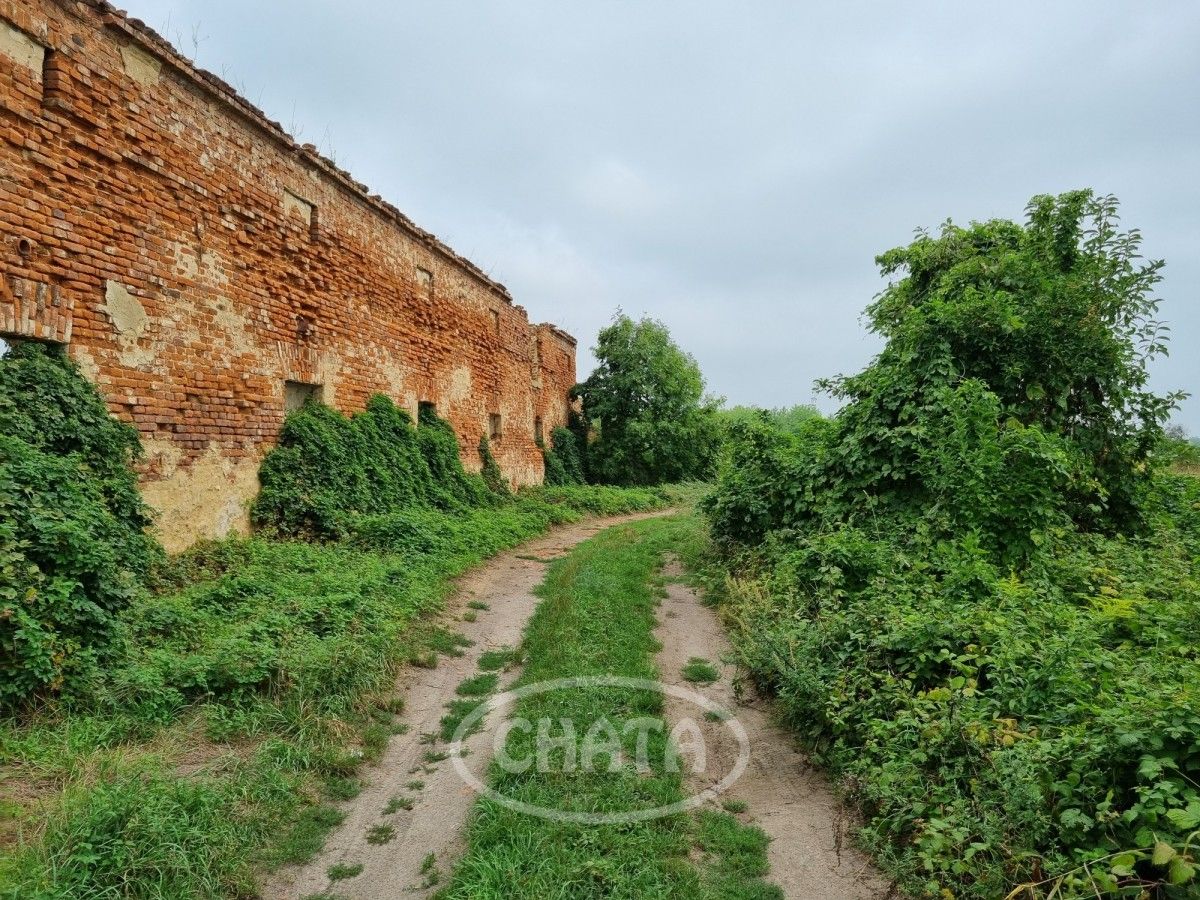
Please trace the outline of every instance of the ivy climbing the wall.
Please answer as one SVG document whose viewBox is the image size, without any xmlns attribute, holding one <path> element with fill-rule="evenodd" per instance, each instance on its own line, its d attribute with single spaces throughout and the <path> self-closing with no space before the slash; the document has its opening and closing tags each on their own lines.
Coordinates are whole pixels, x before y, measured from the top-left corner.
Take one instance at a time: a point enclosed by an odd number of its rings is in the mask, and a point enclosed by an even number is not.
<svg viewBox="0 0 1200 900">
<path fill-rule="evenodd" d="M 353 518 L 419 507 L 453 511 L 488 505 L 494 500 L 482 478 L 467 473 L 461 463 L 457 439 L 451 427 L 431 410 L 421 410 L 419 426 L 415 428 L 408 413 L 382 395 L 371 398 L 365 411 L 349 417 L 318 403 L 309 403 L 287 418 L 277 446 L 266 456 L 260 469 L 261 491 L 251 510 L 256 527 L 272 529 L 281 535 L 333 539 L 348 537 Z"/>
<path fill-rule="evenodd" d="M 59 348 L 22 341 L 0 360 L 0 705 L 11 706 L 43 694 L 73 693 L 94 681 L 119 644 L 118 614 L 139 594 L 142 579 L 162 551 L 146 530 L 152 520 L 139 494 L 132 464 L 142 453 L 136 429 L 113 418 L 98 393 Z"/>
</svg>

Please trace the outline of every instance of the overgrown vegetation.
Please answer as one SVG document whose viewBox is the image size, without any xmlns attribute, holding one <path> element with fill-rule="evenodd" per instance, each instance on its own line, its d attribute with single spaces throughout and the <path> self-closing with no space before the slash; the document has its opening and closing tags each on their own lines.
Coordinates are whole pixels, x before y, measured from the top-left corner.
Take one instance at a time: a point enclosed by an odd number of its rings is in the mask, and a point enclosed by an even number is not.
<svg viewBox="0 0 1200 900">
<path fill-rule="evenodd" d="M 611 325 L 601 330 L 594 351 L 598 365 L 589 378 L 575 389 L 582 402 L 584 420 L 598 426 L 598 437 L 586 448 L 588 481 L 625 485 L 651 485 L 701 479 L 710 476 L 721 436 L 716 417 L 717 400 L 705 396 L 705 384 L 696 360 L 676 346 L 664 324 L 647 318 L 637 322 L 619 313 Z"/>
<path fill-rule="evenodd" d="M 1165 348 L 1152 293 L 1162 263 L 1140 260 L 1137 233 L 1117 231 L 1115 201 L 1079 192 L 1030 202 L 1027 223 L 991 222 L 943 229 L 878 258 L 885 273 L 901 275 L 868 310 L 871 326 L 888 340 L 879 357 L 860 374 L 827 383 L 847 404 L 834 419 L 810 421 L 792 435 L 758 422 L 739 427 L 708 511 L 726 561 L 734 571 L 723 606 L 745 664 L 770 689 L 818 759 L 830 766 L 867 815 L 862 838 L 916 896 L 993 898 L 1011 896 L 1193 896 L 1200 807 L 1200 681 L 1195 624 L 1200 602 L 1200 481 L 1161 473 L 1162 424 L 1175 398 L 1158 399 L 1146 390 L 1146 360 Z"/>
<path fill-rule="evenodd" d="M 458 441 L 451 427 L 431 410 L 421 410 L 419 426 L 415 428 L 408 413 L 386 397 L 374 396 L 362 413 L 348 417 L 320 403 L 310 403 L 287 418 L 276 447 L 265 458 L 260 471 L 261 489 L 252 509 L 255 524 L 282 535 L 329 539 L 347 538 L 354 518 L 416 508 L 453 511 L 490 506 L 495 500 L 482 478 L 465 473 L 460 460 Z"/>
<path fill-rule="evenodd" d="M 254 515 L 267 534 L 322 538 L 322 543 L 261 537 L 209 543 L 168 561 L 156 549 L 129 465 L 139 452 L 136 433 L 112 419 L 94 390 L 61 354 L 25 344 L 0 360 L 0 388 L 3 585 L 3 695 L 10 714 L 0 724 L 0 898 L 250 896 L 258 867 L 308 860 L 342 816 L 319 799 L 351 795 L 359 766 L 381 754 L 401 706 L 390 695 L 396 671 L 409 660 L 436 665 L 436 652 L 458 653 L 455 636 L 432 625 L 455 576 L 503 548 L 592 511 L 625 512 L 665 505 L 667 493 L 569 486 L 505 497 L 463 471 L 454 434 L 433 417 L 416 428 L 388 401 L 375 397 L 364 414 L 349 418 L 312 404 L 288 419 L 284 444 L 264 462 L 264 491 Z"/>
<path fill-rule="evenodd" d="M 564 427 L 552 429 L 551 436 L 551 445 L 549 449 L 543 447 L 544 469 L 544 483 L 549 486 L 575 485 L 584 484 L 586 480 L 584 469 L 584 455 L 580 438 L 576 432 Z M 582 440 L 586 441 L 586 433 Z"/>
<path fill-rule="evenodd" d="M 710 811 L 695 819 L 686 814 L 614 825 L 582 825 L 525 815 L 490 799 L 480 799 L 470 820 L 468 852 L 456 867 L 443 896 L 453 898 L 679 897 L 774 900 L 779 890 L 764 882 L 766 837 L 759 829 L 743 826 L 727 814 Z M 542 599 L 526 632 L 523 648 L 527 662 L 517 686 L 576 676 L 613 675 L 653 680 L 655 610 L 661 590 L 654 577 L 666 552 L 694 539 L 697 525 L 670 518 L 609 529 L 552 564 L 540 592 Z M 576 687 L 523 697 L 517 704 L 516 714 L 530 721 L 576 722 L 580 741 L 587 724 L 606 720 L 620 734 L 628 762 L 614 772 L 602 764 L 597 771 L 506 773 L 494 766 L 489 780 L 502 795 L 543 808 L 598 813 L 653 808 L 683 799 L 682 777 L 663 768 L 667 729 L 646 730 L 651 771 L 641 775 L 632 765 L 638 728 L 625 729 L 630 719 L 662 716 L 662 696 L 658 692 L 600 687 Z M 533 753 L 536 736 L 516 728 L 509 734 L 507 751 L 514 760 Z M 705 860 L 694 867 L 688 857 L 693 847 Z M 551 751 L 561 761 L 564 748 Z"/>
<path fill-rule="evenodd" d="M 746 406 L 736 406 L 717 410 L 717 420 L 727 432 L 737 425 L 764 423 L 779 431 L 796 434 L 808 422 L 821 417 L 821 413 L 812 405 L 796 405 L 789 407 L 768 409 Z"/>
<path fill-rule="evenodd" d="M 110 417 L 101 398 L 61 350 L 34 342 L 21 342 L 0 360 L 0 709 L 60 694 L 87 691 L 120 649 L 119 616 L 138 593 L 141 581 L 162 552 L 145 530 L 151 521 L 130 468 L 141 452 L 136 430 Z"/>
</svg>

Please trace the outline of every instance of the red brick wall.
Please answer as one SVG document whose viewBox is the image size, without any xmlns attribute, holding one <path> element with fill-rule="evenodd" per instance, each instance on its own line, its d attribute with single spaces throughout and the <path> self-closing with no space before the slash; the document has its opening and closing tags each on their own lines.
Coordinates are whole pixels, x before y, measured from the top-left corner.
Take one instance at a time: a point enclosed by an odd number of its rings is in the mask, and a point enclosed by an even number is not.
<svg viewBox="0 0 1200 900">
<path fill-rule="evenodd" d="M 246 505 L 257 489 L 257 466 L 283 423 L 285 380 L 320 383 L 325 401 L 346 413 L 360 410 L 373 393 L 384 393 L 415 414 L 419 401 L 433 401 L 458 433 L 464 463 L 478 469 L 477 445 L 492 412 L 502 415 L 502 436 L 492 450 L 514 485 L 541 482 L 543 461 L 533 439 L 536 418 L 546 431 L 566 421 L 567 392 L 575 380 L 575 341 L 551 325 L 532 326 L 506 290 L 327 161 L 293 141 L 219 79 L 193 67 L 141 23 L 125 19 L 100 0 L 0 0 L 0 334 L 61 341 L 105 395 L 114 414 L 137 425 L 148 453 L 142 488 L 159 511 L 164 541 L 172 549 L 246 527 Z"/>
</svg>

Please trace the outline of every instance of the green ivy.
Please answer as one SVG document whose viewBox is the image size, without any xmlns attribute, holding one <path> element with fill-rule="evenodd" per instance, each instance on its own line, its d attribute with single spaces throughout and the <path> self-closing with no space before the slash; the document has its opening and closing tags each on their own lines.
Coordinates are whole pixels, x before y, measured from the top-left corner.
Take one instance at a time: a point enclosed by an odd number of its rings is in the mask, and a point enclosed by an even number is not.
<svg viewBox="0 0 1200 900">
<path fill-rule="evenodd" d="M 253 523 L 283 535 L 334 539 L 348 536 L 350 521 L 356 516 L 381 514 L 416 506 L 458 511 L 489 504 L 492 497 L 481 478 L 467 474 L 461 463 L 457 439 L 450 425 L 426 409 L 421 412 L 419 426 L 415 428 L 407 412 L 379 394 L 370 400 L 365 411 L 349 417 L 319 403 L 307 404 L 287 417 L 277 446 L 268 453 L 260 468 L 261 491 L 252 508 Z"/>
<path fill-rule="evenodd" d="M 161 552 L 148 530 L 152 520 L 139 495 L 132 463 L 142 454 L 136 430 L 112 417 L 98 393 L 60 349 L 25 341 L 0 360 L 0 575 L 0 705 L 12 707 L 38 696 L 77 692 L 94 681 L 119 644 L 118 614 L 141 593 L 140 583 Z"/>
<path fill-rule="evenodd" d="M 568 428 L 559 427 L 552 430 L 550 450 L 543 447 L 545 470 L 544 483 L 551 486 L 580 485 L 585 483 L 582 455 L 577 434 Z"/>
</svg>

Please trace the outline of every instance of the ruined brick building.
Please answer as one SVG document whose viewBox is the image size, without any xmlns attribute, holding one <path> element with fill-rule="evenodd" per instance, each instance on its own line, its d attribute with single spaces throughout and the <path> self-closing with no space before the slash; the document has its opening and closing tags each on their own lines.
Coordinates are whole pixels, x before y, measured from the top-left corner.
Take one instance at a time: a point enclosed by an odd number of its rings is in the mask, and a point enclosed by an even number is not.
<svg viewBox="0 0 1200 900">
<path fill-rule="evenodd" d="M 362 409 L 372 393 L 384 393 L 414 413 L 428 402 L 456 428 L 464 462 L 477 470 L 479 437 L 489 433 L 499 465 L 515 485 L 540 482 L 544 470 L 535 437 L 566 421 L 568 391 L 575 381 L 575 339 L 552 325 L 532 325 L 506 289 L 306 145 L 302 147 L 217 77 L 197 69 L 154 32 L 100 0 L 0 0 L 0 337 L 60 342 L 100 389 L 114 414 L 136 425 L 147 452 L 142 481 L 169 549 L 245 528 L 248 502 L 257 491 L 257 468 L 291 407 L 314 395 L 345 413 Z"/>
</svg>

